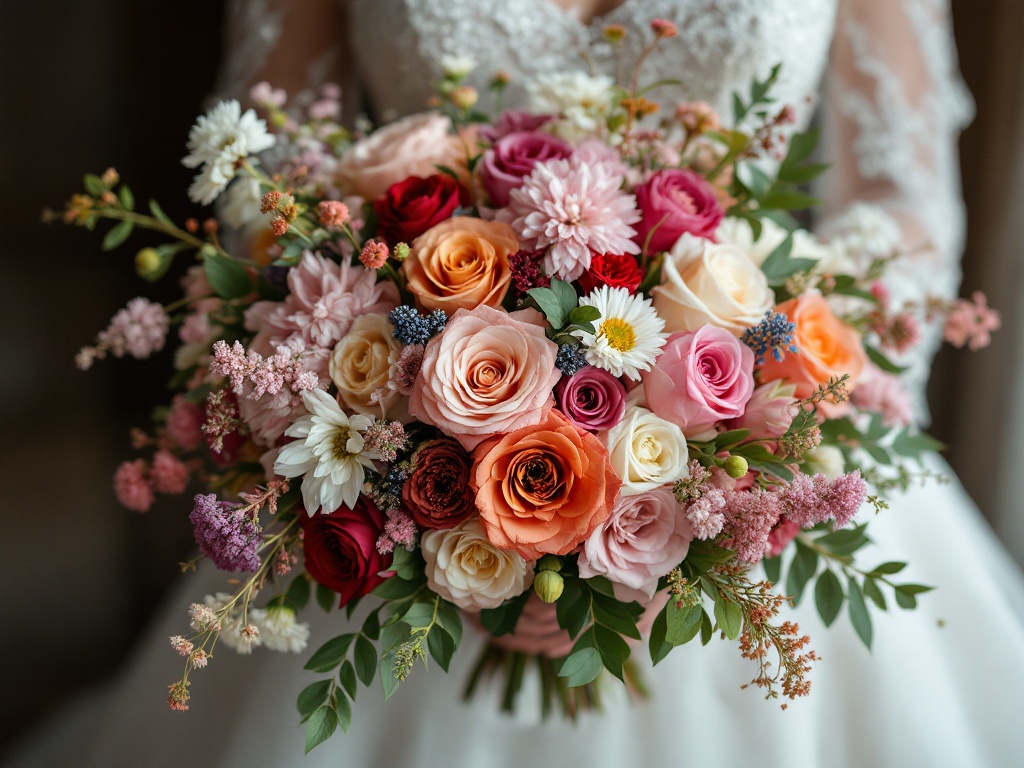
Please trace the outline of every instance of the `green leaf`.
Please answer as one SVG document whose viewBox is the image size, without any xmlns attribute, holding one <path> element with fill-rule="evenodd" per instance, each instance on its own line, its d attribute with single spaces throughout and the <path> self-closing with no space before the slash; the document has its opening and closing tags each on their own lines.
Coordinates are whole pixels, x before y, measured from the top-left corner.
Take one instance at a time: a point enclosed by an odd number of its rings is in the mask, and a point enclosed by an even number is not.
<svg viewBox="0 0 1024 768">
<path fill-rule="evenodd" d="M 826 626 L 831 626 L 841 610 L 844 599 L 844 595 L 841 583 L 833 571 L 826 569 L 818 578 L 815 587 L 815 602 L 818 612 Z"/>
<path fill-rule="evenodd" d="M 424 567 L 424 562 L 419 552 L 409 552 L 403 547 L 399 547 L 394 550 L 392 565 L 389 570 L 394 571 L 397 576 L 402 579 L 414 581 L 423 573 Z"/>
<path fill-rule="evenodd" d="M 343 660 L 356 635 L 348 633 L 329 640 L 317 650 L 305 665 L 304 669 L 316 672 L 328 672 L 336 668 Z"/>
<path fill-rule="evenodd" d="M 555 278 L 551 279 L 551 289 L 557 297 L 559 302 L 562 316 L 567 316 L 577 307 L 579 300 L 578 296 L 571 283 Z"/>
<path fill-rule="evenodd" d="M 377 640 L 380 635 L 380 623 L 378 611 L 374 610 L 369 613 L 364 621 L 361 631 L 365 635 L 371 640 Z"/>
<path fill-rule="evenodd" d="M 512 633 L 514 629 L 530 595 L 529 590 L 522 595 L 509 601 L 498 608 L 482 610 L 479 615 L 482 624 L 492 636 L 496 637 Z"/>
<path fill-rule="evenodd" d="M 385 623 L 382 627 L 380 644 L 382 649 L 386 651 L 391 651 L 411 637 L 411 629 L 409 625 L 403 622 L 399 621 L 392 623 Z"/>
<path fill-rule="evenodd" d="M 767 580 L 774 584 L 778 583 L 781 576 L 781 571 L 782 561 L 780 555 L 775 557 L 765 558 L 762 562 Z"/>
<path fill-rule="evenodd" d="M 785 159 L 782 165 L 793 166 L 810 157 L 818 143 L 819 133 L 817 129 L 812 129 L 805 132 L 800 132 L 792 134 L 789 141 L 789 148 Z"/>
<path fill-rule="evenodd" d="M 371 642 L 361 635 L 356 640 L 354 652 L 354 664 L 356 673 L 363 685 L 368 687 L 373 681 L 375 675 L 378 660 L 376 650 Z"/>
<path fill-rule="evenodd" d="M 801 210 L 813 207 L 821 201 L 817 198 L 784 184 L 777 184 L 760 200 L 762 207 L 771 209 L 794 210 Z"/>
<path fill-rule="evenodd" d="M 592 619 L 590 592 L 582 587 L 578 578 L 564 578 L 563 592 L 556 602 L 556 615 L 559 625 L 569 633 L 574 639 Z"/>
<path fill-rule="evenodd" d="M 581 305 L 571 310 L 568 315 L 568 322 L 573 324 L 597 321 L 601 316 L 600 310 L 596 307 L 589 305 Z"/>
<path fill-rule="evenodd" d="M 620 634 L 637 640 L 641 640 L 641 635 L 637 627 L 636 622 L 621 603 L 615 603 L 613 599 L 606 599 L 599 601 L 596 596 L 592 602 L 595 622 Z"/>
<path fill-rule="evenodd" d="M 738 445 L 748 438 L 750 434 L 750 429 L 737 429 L 720 433 L 713 442 L 717 451 L 728 450 Z"/>
<path fill-rule="evenodd" d="M 714 616 L 720 630 L 724 632 L 729 639 L 734 640 L 738 638 L 742 627 L 742 612 L 738 604 L 727 600 L 721 596 L 715 600 L 714 609 Z"/>
<path fill-rule="evenodd" d="M 611 598 L 615 598 L 615 593 L 613 584 L 606 577 L 600 576 L 594 576 L 581 582 L 586 587 L 588 587 L 593 591 Z"/>
<path fill-rule="evenodd" d="M 558 329 L 562 328 L 565 323 L 565 316 L 562 311 L 558 296 L 551 288 L 539 287 L 527 291 L 528 296 L 534 301 L 549 323 L 553 328 Z"/>
<path fill-rule="evenodd" d="M 566 682 L 568 686 L 573 687 L 582 686 L 594 681 L 599 677 L 603 668 L 602 657 L 597 648 L 587 647 L 572 652 L 562 665 L 558 673 L 560 677 L 567 678 Z"/>
<path fill-rule="evenodd" d="M 435 621 L 435 604 L 433 600 L 428 601 L 416 602 L 409 606 L 408 610 L 401 614 L 401 619 L 413 628 L 427 628 Z"/>
<path fill-rule="evenodd" d="M 328 706 L 322 706 L 313 712 L 306 724 L 306 736 L 305 753 L 307 754 L 313 749 L 331 736 L 338 727 L 338 719 L 335 710 Z"/>
<path fill-rule="evenodd" d="M 308 603 L 311 591 L 309 582 L 304 573 L 296 576 L 292 581 L 286 594 L 286 599 L 298 610 L 303 609 Z"/>
<path fill-rule="evenodd" d="M 667 623 L 666 634 L 666 641 L 674 646 L 683 645 L 694 638 L 700 629 L 702 609 L 699 605 L 690 607 L 676 608 L 674 602 L 670 601 L 666 609 L 666 619 Z"/>
<path fill-rule="evenodd" d="M 399 600 L 412 596 L 421 588 L 422 584 L 418 582 L 408 581 L 395 577 L 391 577 L 376 587 L 370 594 L 385 600 Z"/>
<path fill-rule="evenodd" d="M 809 580 L 813 577 L 817 567 L 818 556 L 816 552 L 797 541 L 795 554 L 786 579 L 786 593 L 793 598 L 794 605 L 798 604 L 804 589 Z"/>
<path fill-rule="evenodd" d="M 352 713 L 351 706 L 348 699 L 343 695 L 337 697 L 335 703 L 335 712 L 338 720 L 338 724 L 346 734 L 352 722 Z"/>
<path fill-rule="evenodd" d="M 446 165 L 439 164 L 435 164 L 435 168 L 436 168 L 444 174 L 449 176 L 453 178 L 457 181 L 461 181 L 459 175 L 450 167 Z"/>
<path fill-rule="evenodd" d="M 437 618 L 440 624 L 451 637 L 456 647 L 461 643 L 463 628 L 460 614 L 457 608 L 451 603 L 441 599 L 438 604 L 437 614 Z"/>
<path fill-rule="evenodd" d="M 914 609 L 917 604 L 916 595 L 932 590 L 934 588 L 921 585 L 909 584 L 894 586 L 896 602 L 899 607 L 906 609 Z"/>
<path fill-rule="evenodd" d="M 870 599 L 880 610 L 887 610 L 887 606 L 885 598 L 874 579 L 870 578 L 864 578 L 863 589 L 864 595 Z"/>
<path fill-rule="evenodd" d="M 394 675 L 394 665 L 395 657 L 394 653 L 388 653 L 381 658 L 380 665 L 380 671 L 384 694 L 385 701 L 389 699 L 398 689 L 400 682 Z"/>
<path fill-rule="evenodd" d="M 355 700 L 357 692 L 357 683 L 356 674 L 352 662 L 346 659 L 341 666 L 339 673 L 339 681 L 349 698 Z"/>
<path fill-rule="evenodd" d="M 134 197 L 130 189 L 127 185 L 123 184 L 120 189 L 118 197 L 122 207 L 129 211 L 134 211 Z"/>
<path fill-rule="evenodd" d="M 431 656 L 446 673 L 448 672 L 450 661 L 456 649 L 455 643 L 453 639 L 443 628 L 436 627 L 427 635 L 427 643 L 429 652 Z"/>
<path fill-rule="evenodd" d="M 134 229 L 134 224 L 130 221 L 122 221 L 116 225 L 107 233 L 102 242 L 102 250 L 107 251 L 113 250 L 122 244 L 128 237 Z"/>
<path fill-rule="evenodd" d="M 870 649 L 872 640 L 872 623 L 860 588 L 854 577 L 850 575 L 848 583 L 848 613 L 855 630 L 865 646 Z"/>
<path fill-rule="evenodd" d="M 621 635 L 612 630 L 600 625 L 595 625 L 593 632 L 596 646 L 605 668 L 619 679 L 623 681 L 624 665 L 630 654 L 629 646 Z"/>
<path fill-rule="evenodd" d="M 95 197 L 100 196 L 107 190 L 100 177 L 94 174 L 88 174 L 84 176 L 83 185 L 87 193 Z"/>
<path fill-rule="evenodd" d="M 344 607 L 346 616 L 347 619 L 351 619 L 361 600 L 361 597 L 355 597 L 351 599 L 346 603 Z"/>
<path fill-rule="evenodd" d="M 911 434 L 908 428 L 899 431 L 893 441 L 892 446 L 893 451 L 900 455 L 918 459 L 922 453 L 943 451 L 946 446 L 942 443 L 924 432 L 919 432 L 915 434 Z"/>
<path fill-rule="evenodd" d="M 152 215 L 158 221 L 166 226 L 173 227 L 175 226 L 173 222 L 166 214 L 155 200 L 149 200 L 149 208 Z"/>
<path fill-rule="evenodd" d="M 907 566 L 907 562 L 885 562 L 872 569 L 870 575 L 874 576 L 881 575 L 892 575 L 900 572 Z"/>
<path fill-rule="evenodd" d="M 761 266 L 762 271 L 770 284 L 777 284 L 781 283 L 794 274 L 809 270 L 815 266 L 816 262 L 810 259 L 792 257 L 792 235 L 788 235 L 782 243 L 774 249 Z"/>
<path fill-rule="evenodd" d="M 666 639 L 667 630 L 666 607 L 658 613 L 652 625 L 651 632 L 648 645 L 651 659 L 653 664 L 656 665 L 667 656 L 673 647 Z"/>
<path fill-rule="evenodd" d="M 210 285 L 216 295 L 224 299 L 239 299 L 249 294 L 253 289 L 252 279 L 245 267 L 235 260 L 213 253 L 205 254 L 203 261 L 205 274 Z"/>
<path fill-rule="evenodd" d="M 706 646 L 710 641 L 714 631 L 712 622 L 706 611 L 702 607 L 701 612 L 701 623 L 700 627 L 701 643 Z"/>
<path fill-rule="evenodd" d="M 907 366 L 899 366 L 890 361 L 888 357 L 875 347 L 865 344 L 864 347 L 868 357 L 877 367 L 889 373 L 895 374 L 899 374 L 907 370 Z"/>
<path fill-rule="evenodd" d="M 804 184 L 815 179 L 831 167 L 829 163 L 810 163 L 797 166 L 792 165 L 788 166 L 784 165 L 780 168 L 777 176 L 779 181 L 794 184 Z"/>
<path fill-rule="evenodd" d="M 334 608 L 339 596 L 327 587 L 318 583 L 316 589 L 316 599 L 319 606 L 325 611 L 329 612 Z"/>
<path fill-rule="evenodd" d="M 311 715 L 326 700 L 330 690 L 331 681 L 329 680 L 321 680 L 311 684 L 302 690 L 298 696 L 297 705 L 298 712 L 304 717 Z"/>
<path fill-rule="evenodd" d="M 735 553 L 731 550 L 725 548 L 708 541 L 694 540 L 690 544 L 684 563 L 690 575 L 697 576 L 708 571 L 716 565 L 728 562 L 733 558 Z"/>
<path fill-rule="evenodd" d="M 759 199 L 766 194 L 772 185 L 771 179 L 759 168 L 751 162 L 736 163 L 735 170 L 739 180 L 751 193 L 755 199 Z"/>
</svg>

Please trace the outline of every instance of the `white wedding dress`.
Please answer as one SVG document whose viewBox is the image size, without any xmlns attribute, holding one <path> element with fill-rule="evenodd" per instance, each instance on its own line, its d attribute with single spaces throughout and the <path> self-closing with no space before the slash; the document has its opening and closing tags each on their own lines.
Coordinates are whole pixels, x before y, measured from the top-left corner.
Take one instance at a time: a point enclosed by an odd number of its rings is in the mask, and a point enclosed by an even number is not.
<svg viewBox="0 0 1024 768">
<path fill-rule="evenodd" d="M 294 706 L 298 691 L 319 677 L 301 670 L 307 655 L 282 655 L 259 649 L 249 658 L 222 649 L 208 669 L 194 673 L 190 713 L 172 713 L 165 705 L 166 687 L 181 670 L 165 638 L 186 628 L 186 605 L 221 586 L 223 576 L 209 568 L 186 578 L 118 678 L 46 728 L 15 765 L 134 766 L 445 766 L 745 766 L 1024 766 L 1024 746 L 1018 733 L 1024 696 L 1024 580 L 958 483 L 913 489 L 870 523 L 875 545 L 861 551 L 865 565 L 907 559 L 906 580 L 940 587 L 921 598 L 916 611 L 874 612 L 875 639 L 870 652 L 858 641 L 845 615 L 826 630 L 808 599 L 793 612 L 822 658 L 812 672 L 812 694 L 782 710 L 753 689 L 740 689 L 756 672 L 728 640 L 682 646 L 652 671 L 644 647 L 637 652 L 652 694 L 646 702 L 611 696 L 604 714 L 585 713 L 575 725 L 557 718 L 542 724 L 528 703 L 515 718 L 500 715 L 495 694 L 463 704 L 460 692 L 481 641 L 469 628 L 450 673 L 419 668 L 385 706 L 378 685 L 358 693 L 352 727 L 303 758 L 304 733 Z M 421 110 L 439 76 L 444 55 L 469 55 L 480 65 L 470 79 L 483 91 L 496 70 L 512 73 L 511 104 L 522 100 L 521 80 L 537 72 L 582 68 L 577 50 L 598 40 L 608 22 L 625 26 L 627 53 L 650 39 L 649 21 L 660 16 L 678 24 L 679 38 L 663 42 L 647 63 L 644 79 L 677 78 L 684 82 L 678 100 L 704 99 L 727 114 L 730 94 L 783 63 L 778 95 L 796 107 L 801 125 L 818 109 L 828 138 L 827 157 L 836 162 L 826 194 L 826 217 L 861 198 L 885 205 L 903 224 L 909 246 L 928 240 L 938 247 L 911 260 L 893 282 L 899 296 L 955 295 L 964 221 L 956 167 L 956 138 L 970 115 L 970 100 L 959 79 L 944 0 L 629 0 L 590 24 L 546 0 L 350 0 L 348 28 L 336 36 L 374 111 L 385 118 Z M 227 89 L 250 79 L 281 34 L 281 3 L 249 2 L 235 6 L 228 22 L 237 39 Z M 347 628 L 343 614 L 310 608 L 311 649 Z M 920 401 L 936 339 L 930 336 L 913 361 L 913 381 Z M 329 51 L 309 51 L 313 78 L 330 69 Z M 607 69 L 611 58 L 598 48 L 594 64 Z M 938 459 L 931 467 L 950 474 Z"/>
</svg>

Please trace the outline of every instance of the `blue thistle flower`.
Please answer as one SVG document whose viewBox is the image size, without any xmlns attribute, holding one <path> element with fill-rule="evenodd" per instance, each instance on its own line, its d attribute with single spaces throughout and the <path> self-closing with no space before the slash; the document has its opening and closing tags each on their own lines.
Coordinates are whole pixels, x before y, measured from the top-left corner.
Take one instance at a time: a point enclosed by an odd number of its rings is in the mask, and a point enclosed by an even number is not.
<svg viewBox="0 0 1024 768">
<path fill-rule="evenodd" d="M 448 317 L 442 310 L 435 310 L 425 317 L 420 315 L 414 307 L 407 305 L 399 305 L 389 315 L 389 322 L 394 326 L 393 337 L 403 344 L 408 345 L 418 344 L 425 345 L 431 338 L 444 330 Z"/>
<path fill-rule="evenodd" d="M 794 342 L 794 335 L 796 331 L 796 324 L 790 321 L 786 315 L 769 310 L 761 321 L 757 325 L 747 329 L 740 339 L 754 352 L 756 364 L 761 365 L 766 361 L 769 354 L 777 361 L 782 361 L 785 352 L 796 353 L 797 349 Z"/>
<path fill-rule="evenodd" d="M 555 365 L 566 376 L 572 376 L 588 365 L 584 351 L 578 346 L 573 344 L 565 343 L 560 346 L 556 356 Z"/>
</svg>

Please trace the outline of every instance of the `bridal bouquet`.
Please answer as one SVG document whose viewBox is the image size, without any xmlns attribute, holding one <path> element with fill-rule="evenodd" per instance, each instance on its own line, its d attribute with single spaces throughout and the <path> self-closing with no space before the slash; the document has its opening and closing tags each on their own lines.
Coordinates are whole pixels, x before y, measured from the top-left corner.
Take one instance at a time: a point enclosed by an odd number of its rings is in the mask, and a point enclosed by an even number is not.
<svg viewBox="0 0 1024 768">
<path fill-rule="evenodd" d="M 200 555 L 238 578 L 189 609 L 190 630 L 170 640 L 185 666 L 167 699 L 172 710 L 187 710 L 193 673 L 206 667 L 217 648 L 303 652 L 311 632 L 298 618 L 312 597 L 325 611 L 346 610 L 305 668 L 323 675 L 298 696 L 309 750 L 351 722 L 356 689 L 379 678 L 390 697 L 419 660 L 447 669 L 468 624 L 488 638 L 466 688 L 504 674 L 504 707 L 512 707 L 527 668 L 539 670 L 544 711 L 557 702 L 568 715 L 596 701 L 603 672 L 643 688 L 630 658 L 644 643 L 655 665 L 677 646 L 724 635 L 756 666 L 753 682 L 770 697 L 807 695 L 814 653 L 797 626 L 779 615 L 813 583 L 813 599 L 826 626 L 845 609 L 862 641 L 872 643 L 869 603 L 910 608 L 928 587 L 900 582 L 901 561 L 862 566 L 855 555 L 869 540 L 860 507 L 886 508 L 885 493 L 929 474 L 916 460 L 939 444 L 913 427 L 897 360 L 921 335 L 921 321 L 940 320 L 953 343 L 982 346 L 999 321 L 983 300 L 896 302 L 879 279 L 902 258 L 896 224 L 880 210 L 860 206 L 831 224 L 825 241 L 798 227 L 792 213 L 817 202 L 800 188 L 826 168 L 810 161 L 815 135 L 790 132 L 793 112 L 770 97 L 776 71 L 736 98 L 729 123 L 704 103 L 656 103 L 651 93 L 672 94 L 673 83 L 619 86 L 609 77 L 556 72 L 526 85 L 532 110 L 483 114 L 465 77 L 473 62 L 450 60 L 433 110 L 355 133 L 341 127 L 338 89 L 327 86 L 304 111 L 285 110 L 286 94 L 261 83 L 251 95 L 264 118 L 232 101 L 217 105 L 192 128 L 184 164 L 197 169 L 191 199 L 218 206 L 215 217 L 175 225 L 153 201 L 143 213 L 114 170 L 88 177 L 62 218 L 90 229 L 112 219 L 102 247 L 113 250 L 139 227 L 169 238 L 136 254 L 138 276 L 153 282 L 176 268 L 185 296 L 167 307 L 135 297 L 78 357 L 82 369 L 108 355 L 147 358 L 176 333 L 174 396 L 151 432 L 132 436 L 143 455 L 117 468 L 114 489 L 125 507 L 145 512 L 155 497 L 201 486 L 189 513 Z M 670 23 L 655 21 L 649 50 L 676 34 Z M 498 104 L 510 83 L 500 75 L 491 83 Z"/>
</svg>

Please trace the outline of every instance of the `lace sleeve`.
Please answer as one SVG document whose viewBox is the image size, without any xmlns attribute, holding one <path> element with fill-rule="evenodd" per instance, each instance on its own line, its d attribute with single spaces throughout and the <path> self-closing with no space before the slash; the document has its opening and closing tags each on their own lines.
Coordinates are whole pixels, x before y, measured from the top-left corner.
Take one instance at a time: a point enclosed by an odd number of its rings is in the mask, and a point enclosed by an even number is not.
<svg viewBox="0 0 1024 768">
<path fill-rule="evenodd" d="M 841 0 L 825 95 L 824 114 L 825 144 L 828 158 L 835 162 L 825 188 L 826 218 L 833 221 L 859 200 L 879 206 L 899 222 L 905 255 L 894 264 L 889 285 L 894 301 L 920 300 L 926 295 L 954 296 L 960 280 L 959 261 L 964 238 L 965 218 L 960 186 L 957 146 L 959 133 L 973 115 L 973 103 L 959 75 L 957 57 L 953 41 L 948 0 Z M 930 361 L 939 342 L 938 331 L 927 332 L 912 356 L 902 362 L 910 365 L 909 380 L 921 418 L 925 418 L 924 392 Z"/>
</svg>

